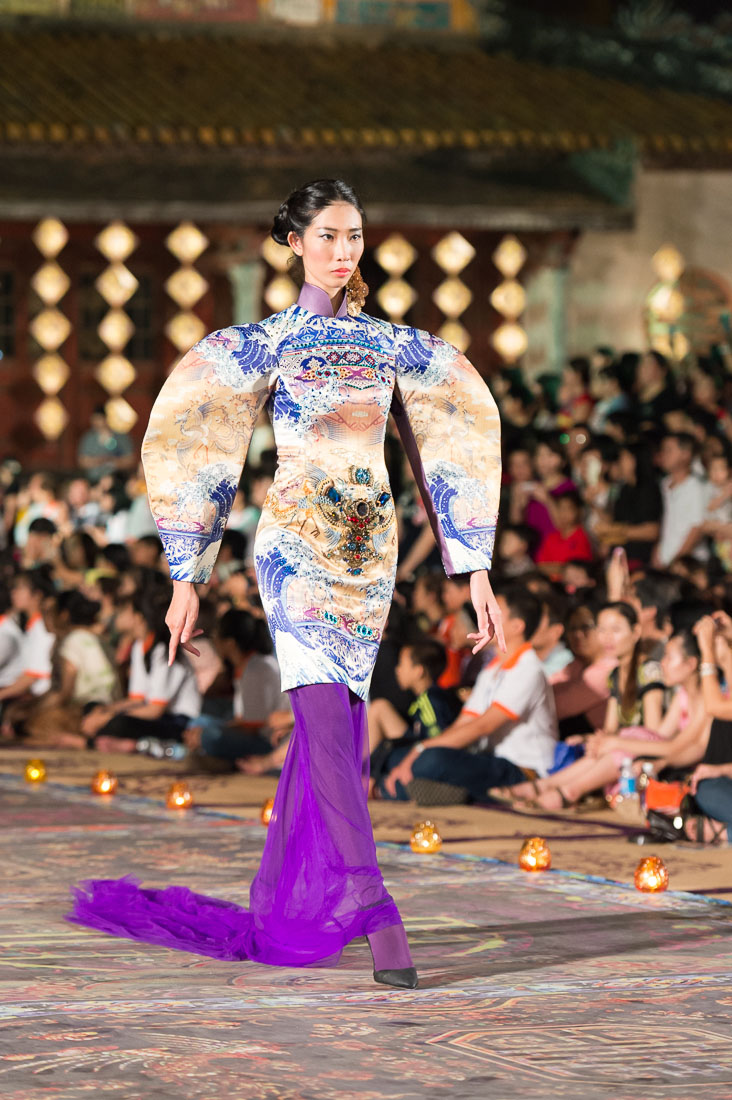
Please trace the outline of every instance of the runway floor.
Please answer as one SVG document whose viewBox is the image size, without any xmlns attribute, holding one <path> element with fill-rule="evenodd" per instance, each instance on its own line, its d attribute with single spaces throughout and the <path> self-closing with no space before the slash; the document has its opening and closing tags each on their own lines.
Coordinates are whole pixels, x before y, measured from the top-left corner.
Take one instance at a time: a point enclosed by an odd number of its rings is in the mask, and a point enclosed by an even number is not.
<svg viewBox="0 0 732 1100">
<path fill-rule="evenodd" d="M 3 844 L 0 1093 L 4 1100 L 79 1100 L 89 1097 L 213 1100 L 415 1100 L 447 1094 L 455 1100 L 530 1098 L 732 1098 L 732 908 L 726 903 L 686 894 L 642 895 L 633 889 L 558 872 L 532 876 L 494 860 L 451 854 L 421 857 L 394 845 L 380 845 L 381 867 L 405 917 L 422 982 L 416 992 L 391 991 L 372 983 L 366 943 L 352 943 L 338 968 L 299 971 L 221 962 L 105 936 L 64 922 L 69 886 L 76 879 L 135 873 L 148 884 L 178 883 L 244 904 L 265 834 L 262 825 L 211 811 L 174 814 L 152 800 L 125 795 L 106 804 L 83 791 L 50 783 L 34 789 L 7 775 L 0 780 L 0 826 Z"/>
</svg>

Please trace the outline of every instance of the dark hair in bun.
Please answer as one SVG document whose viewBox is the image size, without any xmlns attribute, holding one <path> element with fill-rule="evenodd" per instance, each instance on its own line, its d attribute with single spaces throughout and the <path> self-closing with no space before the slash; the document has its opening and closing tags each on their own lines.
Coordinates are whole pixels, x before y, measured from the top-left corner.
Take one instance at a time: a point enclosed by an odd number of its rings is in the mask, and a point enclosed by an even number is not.
<svg viewBox="0 0 732 1100">
<path fill-rule="evenodd" d="M 281 205 L 274 219 L 271 234 L 276 243 L 287 246 L 289 233 L 293 232 L 300 238 L 320 211 L 337 202 L 345 202 L 355 207 L 363 218 L 365 217 L 361 202 L 355 191 L 344 181 L 337 179 L 321 179 L 312 181 L 293 191 Z M 296 257 L 292 267 L 292 274 L 301 281 L 304 277 L 301 258 Z"/>
</svg>

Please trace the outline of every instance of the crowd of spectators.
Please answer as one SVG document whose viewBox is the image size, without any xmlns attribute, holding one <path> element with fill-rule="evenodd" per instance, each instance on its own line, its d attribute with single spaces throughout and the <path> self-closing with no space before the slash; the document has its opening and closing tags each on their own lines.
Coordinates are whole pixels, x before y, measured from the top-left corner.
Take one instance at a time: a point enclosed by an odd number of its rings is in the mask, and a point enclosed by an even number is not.
<svg viewBox="0 0 732 1100">
<path fill-rule="evenodd" d="M 657 813 L 655 827 L 698 842 L 723 843 L 732 835 L 732 358 L 726 348 L 677 366 L 655 351 L 621 355 L 599 347 L 591 357 L 570 359 L 561 375 L 528 379 L 515 369 L 491 380 L 503 425 L 503 495 L 492 577 L 503 619 L 508 651 L 471 652 L 475 626 L 468 575 L 446 578 L 416 482 L 393 432 L 387 436 L 387 462 L 398 513 L 400 550 L 395 595 L 373 675 L 369 703 L 372 798 L 441 802 L 509 803 L 552 811 L 598 799 L 618 806 L 630 773 L 687 784 L 690 792 L 671 823 Z M 276 465 L 271 429 L 264 417 L 255 429 L 245 475 L 232 510 L 212 582 L 201 592 L 199 657 L 181 651 L 168 668 L 165 618 L 171 585 L 135 452 L 97 419 L 80 448 L 79 471 L 68 477 L 25 471 L 9 458 L 0 467 L 4 547 L 0 561 L 0 700 L 3 739 L 90 751 L 121 751 L 184 760 L 191 769 L 277 773 L 294 723 L 261 607 L 252 560 L 253 535 Z"/>
</svg>

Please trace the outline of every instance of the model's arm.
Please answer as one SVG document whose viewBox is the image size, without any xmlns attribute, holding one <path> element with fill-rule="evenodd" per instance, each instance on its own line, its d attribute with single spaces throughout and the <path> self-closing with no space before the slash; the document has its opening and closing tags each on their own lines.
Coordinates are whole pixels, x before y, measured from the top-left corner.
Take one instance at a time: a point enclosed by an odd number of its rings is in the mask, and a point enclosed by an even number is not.
<svg viewBox="0 0 732 1100">
<path fill-rule="evenodd" d="M 267 398 L 277 359 L 267 331 L 261 324 L 227 328 L 206 337 L 183 357 L 166 381 L 154 405 L 142 446 L 142 457 L 150 503 L 174 582 L 174 594 L 166 621 L 171 633 L 170 652 L 171 665 L 179 643 L 190 650 L 198 609 L 198 598 L 193 585 L 207 582 L 213 570 L 256 420 Z"/>
<path fill-rule="evenodd" d="M 501 473 L 500 422 L 496 403 L 485 381 L 462 353 L 444 341 L 425 332 L 405 326 L 393 326 L 396 376 L 392 411 L 448 575 L 482 572 L 491 568 L 499 502 Z"/>
</svg>

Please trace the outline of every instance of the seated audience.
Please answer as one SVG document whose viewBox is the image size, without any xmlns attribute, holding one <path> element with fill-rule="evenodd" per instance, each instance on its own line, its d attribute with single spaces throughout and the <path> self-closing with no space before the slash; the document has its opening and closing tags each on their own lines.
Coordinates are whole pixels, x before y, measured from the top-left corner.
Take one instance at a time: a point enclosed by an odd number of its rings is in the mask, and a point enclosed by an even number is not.
<svg viewBox="0 0 732 1100">
<path fill-rule="evenodd" d="M 535 800 L 536 805 L 548 810 L 567 808 L 589 793 L 617 781 L 624 758 L 632 755 L 635 742 L 668 738 L 674 730 L 664 723 L 663 714 L 664 683 L 658 662 L 643 660 L 640 625 L 635 610 L 625 602 L 607 604 L 598 614 L 598 638 L 608 657 L 612 657 L 617 663 L 608 676 L 609 696 L 604 724 L 587 743 L 587 751 L 583 757 L 545 778 L 515 785 L 511 791 L 493 792 L 500 798 Z M 616 748 L 624 736 L 629 739 L 627 747 Z"/>
<path fill-rule="evenodd" d="M 37 699 L 36 707 L 25 718 L 25 733 L 36 743 L 61 747 L 85 747 L 85 740 L 79 731 L 84 714 L 95 707 L 111 704 L 120 696 L 119 678 L 111 658 L 99 637 L 94 631 L 99 605 L 78 592 L 68 590 L 47 598 L 44 604 L 44 618 L 47 628 L 56 638 L 52 659 L 53 671 L 51 689 Z"/>
<path fill-rule="evenodd" d="M 389 774 L 383 784 L 383 793 L 392 798 L 405 799 L 410 796 L 422 804 L 486 799 L 489 788 L 500 784 L 511 785 L 524 779 L 527 774 L 544 776 L 552 764 L 557 733 L 556 715 L 551 690 L 538 658 L 529 641 L 539 625 L 542 612 L 541 601 L 522 588 L 512 587 L 498 596 L 508 652 L 497 655 L 479 674 L 473 689 L 456 721 L 429 742 L 419 742 Z"/>
<path fill-rule="evenodd" d="M 232 668 L 234 676 L 233 717 L 227 721 L 203 712 L 191 720 L 182 738 L 189 749 L 228 762 L 233 766 L 236 762 L 250 756 L 267 757 L 292 729 L 293 719 L 287 694 L 282 692 L 279 664 L 272 652 L 272 642 L 266 622 L 246 611 L 233 609 L 226 612 L 218 622 L 214 639 L 219 656 Z M 272 761 L 262 759 L 262 771 L 269 770 Z"/>
<path fill-rule="evenodd" d="M 414 695 L 405 719 L 388 700 L 383 698 L 373 700 L 368 707 L 368 723 L 372 786 L 379 787 L 383 777 L 396 767 L 416 743 L 432 739 L 453 722 L 460 710 L 460 704 L 455 692 L 439 687 L 439 679 L 446 666 L 445 646 L 433 639 L 426 638 L 404 645 L 400 651 L 395 673 L 400 686 Z"/>
<path fill-rule="evenodd" d="M 147 751 L 156 741 L 173 744 L 182 742 L 183 731 L 200 712 L 201 700 L 194 674 L 183 650 L 179 648 L 172 666 L 168 665 L 169 632 L 165 620 L 169 599 L 154 599 L 142 591 L 131 597 L 123 598 L 117 617 L 118 629 L 122 632 L 129 631 L 133 637 L 127 698 L 91 710 L 83 719 L 81 728 L 90 745 L 102 751 Z"/>
<path fill-rule="evenodd" d="M 566 491 L 555 495 L 555 515 L 556 529 L 545 536 L 536 554 L 536 563 L 552 577 L 560 576 L 562 567 L 569 561 L 592 561 L 594 557 L 592 546 L 588 534 L 581 525 L 582 501 L 577 491 Z"/>
</svg>

